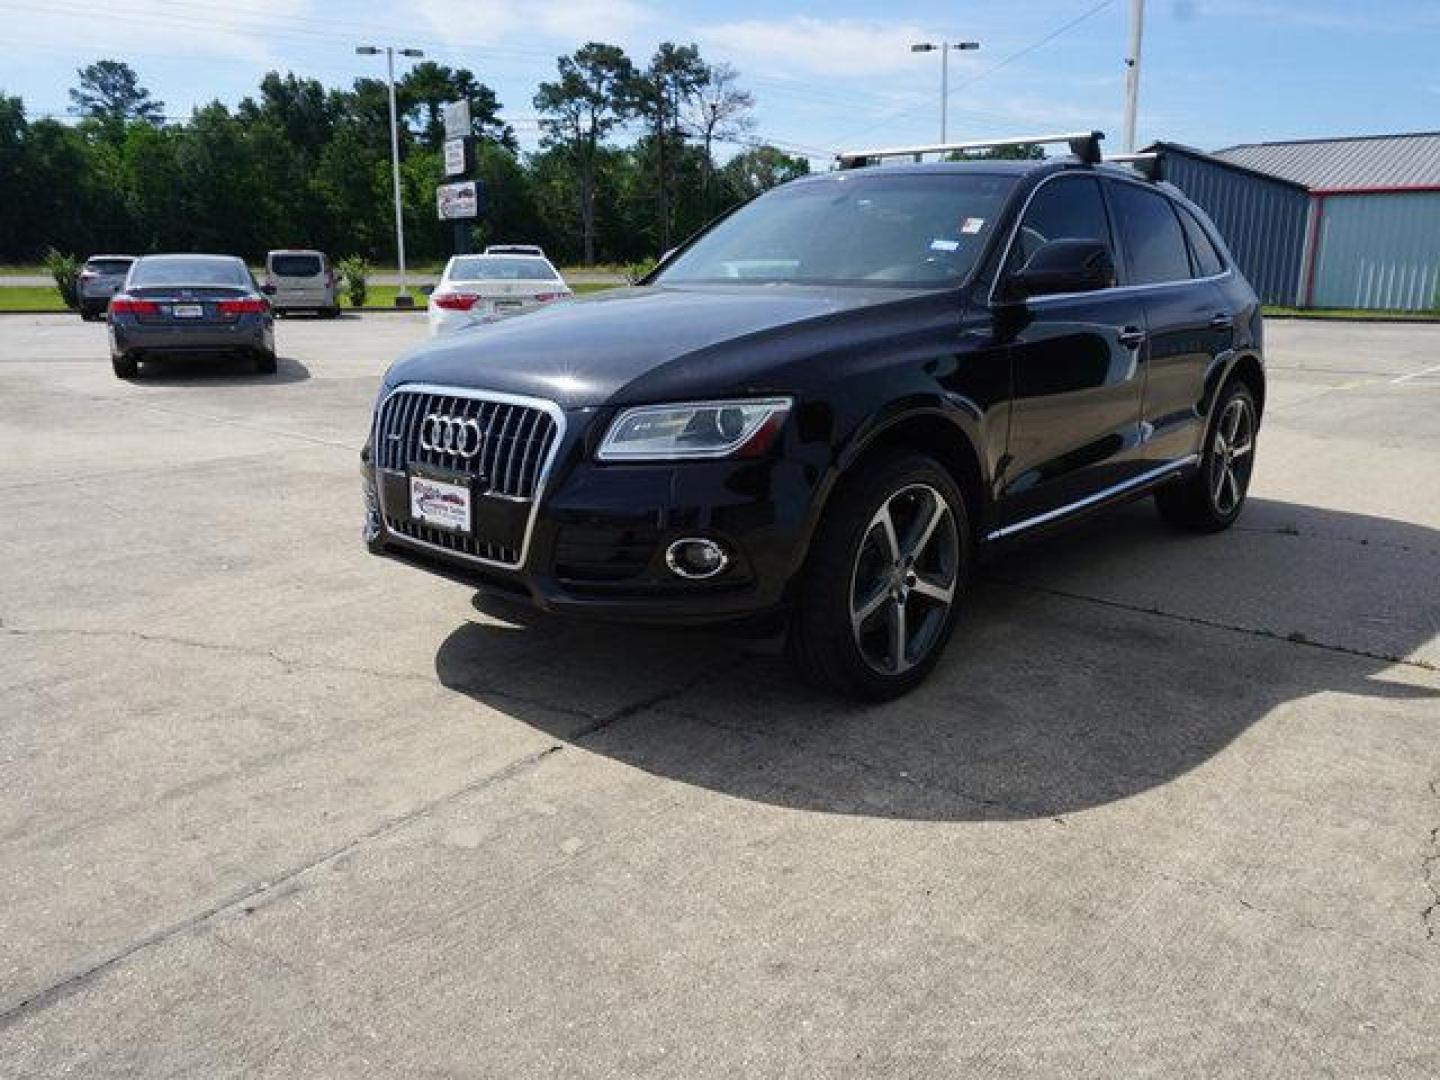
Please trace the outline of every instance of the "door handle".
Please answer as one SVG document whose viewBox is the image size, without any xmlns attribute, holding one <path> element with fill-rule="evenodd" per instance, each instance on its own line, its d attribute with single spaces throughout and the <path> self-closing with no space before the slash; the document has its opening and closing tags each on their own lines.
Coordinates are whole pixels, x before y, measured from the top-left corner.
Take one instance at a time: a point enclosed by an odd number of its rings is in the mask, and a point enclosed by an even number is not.
<svg viewBox="0 0 1440 1080">
<path fill-rule="evenodd" d="M 1225 330 L 1232 329 L 1234 324 L 1233 317 L 1229 312 L 1217 312 L 1210 320 L 1209 324 L 1212 329 L 1221 330 Z"/>
<path fill-rule="evenodd" d="M 1144 330 L 1133 326 L 1127 326 L 1122 329 L 1118 335 L 1118 339 L 1123 346 L 1132 349 L 1138 349 L 1144 344 L 1147 335 Z"/>
</svg>

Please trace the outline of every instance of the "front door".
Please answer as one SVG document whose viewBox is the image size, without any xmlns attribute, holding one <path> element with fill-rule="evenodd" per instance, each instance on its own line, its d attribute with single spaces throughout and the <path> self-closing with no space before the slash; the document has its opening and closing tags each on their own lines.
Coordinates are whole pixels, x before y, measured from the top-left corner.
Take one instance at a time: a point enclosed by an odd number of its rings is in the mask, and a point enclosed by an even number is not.
<svg viewBox="0 0 1440 1080">
<path fill-rule="evenodd" d="M 996 339 L 1008 346 L 1013 391 L 1011 423 L 997 514 L 1001 530 L 1062 511 L 1096 493 L 1134 478 L 1143 470 L 1138 454 L 1147 339 L 1141 298 L 1129 289 L 1108 289 L 1094 292 L 1038 297 L 996 309 Z M 1021 267 L 1041 244 L 1056 239 L 1099 240 L 1115 248 L 1107 212 L 1095 177 L 1063 175 L 1041 183 L 1025 211 L 1001 276 Z"/>
</svg>

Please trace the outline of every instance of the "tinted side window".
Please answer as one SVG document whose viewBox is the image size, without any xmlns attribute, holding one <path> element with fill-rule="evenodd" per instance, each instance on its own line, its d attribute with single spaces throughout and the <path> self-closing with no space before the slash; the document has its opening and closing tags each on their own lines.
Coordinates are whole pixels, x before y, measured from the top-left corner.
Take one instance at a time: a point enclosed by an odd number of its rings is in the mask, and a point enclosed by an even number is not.
<svg viewBox="0 0 1440 1080">
<path fill-rule="evenodd" d="M 1191 251 L 1195 259 L 1197 276 L 1211 276 L 1221 273 L 1223 269 L 1223 261 L 1210 237 L 1192 213 L 1187 209 L 1181 206 L 1180 211 L 1181 220 L 1190 243 Z"/>
<path fill-rule="evenodd" d="M 1111 248 L 1111 236 L 1106 212 L 1097 181 L 1091 178 L 1066 178 L 1045 182 L 1035 193 L 1021 222 L 1006 271 L 1013 272 L 1024 267 L 1036 250 L 1046 242 L 1061 239 L 1097 240 Z"/>
<path fill-rule="evenodd" d="M 1188 279 L 1192 274 L 1181 224 L 1169 199 L 1133 183 L 1110 182 L 1110 192 L 1126 250 L 1129 284 L 1141 285 Z"/>
</svg>

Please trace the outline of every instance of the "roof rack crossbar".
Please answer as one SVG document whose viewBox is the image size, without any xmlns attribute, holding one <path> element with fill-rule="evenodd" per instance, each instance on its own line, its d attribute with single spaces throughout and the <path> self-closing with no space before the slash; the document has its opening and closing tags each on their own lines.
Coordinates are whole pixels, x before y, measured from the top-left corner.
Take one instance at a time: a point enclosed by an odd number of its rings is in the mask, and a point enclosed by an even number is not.
<svg viewBox="0 0 1440 1080">
<path fill-rule="evenodd" d="M 1068 144 L 1071 153 L 1083 161 L 1093 164 L 1102 160 L 1099 145 L 1105 133 L 1097 131 L 1048 135 L 1004 138 L 975 141 L 849 151 L 838 154 L 837 159 L 841 168 L 852 168 L 865 165 L 871 161 L 906 157 L 918 160 L 925 154 L 961 153 L 1014 146 L 1058 144 Z"/>
<path fill-rule="evenodd" d="M 1144 178 L 1153 181 L 1157 181 L 1161 178 L 1162 156 L 1157 152 L 1142 152 L 1135 153 L 1107 155 L 1102 160 L 1106 163 L 1128 165 Z"/>
</svg>

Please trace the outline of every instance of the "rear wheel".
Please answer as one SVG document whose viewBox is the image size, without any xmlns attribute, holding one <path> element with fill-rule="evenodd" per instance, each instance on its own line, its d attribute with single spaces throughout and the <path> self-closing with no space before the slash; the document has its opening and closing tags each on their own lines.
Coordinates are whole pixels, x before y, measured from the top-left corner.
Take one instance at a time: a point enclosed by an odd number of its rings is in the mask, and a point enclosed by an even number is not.
<svg viewBox="0 0 1440 1080">
<path fill-rule="evenodd" d="M 1223 530 L 1233 524 L 1242 511 L 1254 465 L 1258 417 L 1253 395 L 1245 383 L 1231 382 L 1222 390 L 1213 413 L 1213 420 L 1198 470 L 1189 478 L 1161 489 L 1156 494 L 1156 503 L 1162 517 L 1170 524 L 1193 531 L 1212 532 Z"/>
<path fill-rule="evenodd" d="M 257 372 L 261 374 L 275 374 L 278 369 L 278 363 L 276 355 L 273 351 L 263 350 L 255 354 L 255 364 Z"/>
<path fill-rule="evenodd" d="M 128 353 L 117 356 L 112 356 L 112 367 L 116 377 L 127 380 L 137 378 L 139 371 L 138 361 L 134 355 Z"/>
<path fill-rule="evenodd" d="M 844 694 L 870 700 L 888 700 L 909 691 L 929 676 L 953 629 L 971 558 L 971 536 L 964 498 L 950 475 L 937 461 L 922 455 L 907 455 L 868 465 L 836 494 L 816 537 L 791 624 L 788 645 L 791 657 L 810 680 Z"/>
</svg>

